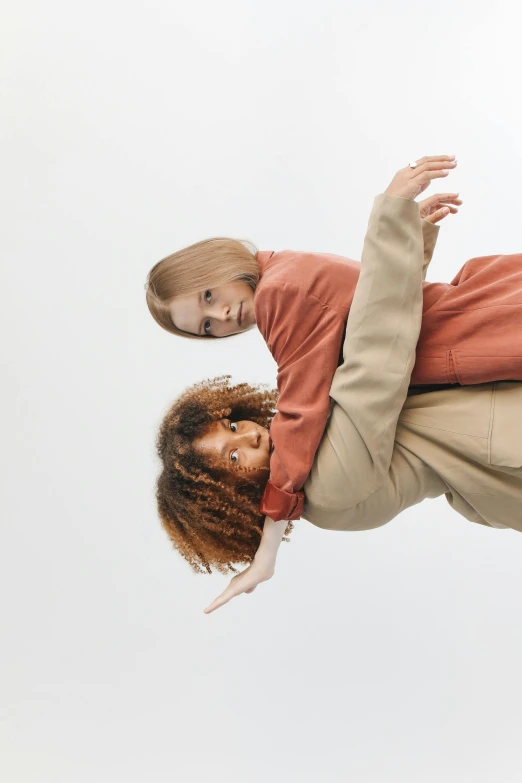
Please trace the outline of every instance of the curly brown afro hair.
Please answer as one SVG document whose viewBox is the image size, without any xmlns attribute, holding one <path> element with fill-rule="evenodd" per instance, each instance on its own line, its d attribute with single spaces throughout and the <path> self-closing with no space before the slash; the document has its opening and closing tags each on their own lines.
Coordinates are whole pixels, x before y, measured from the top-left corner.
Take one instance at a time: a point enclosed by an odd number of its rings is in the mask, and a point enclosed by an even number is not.
<svg viewBox="0 0 522 783">
<path fill-rule="evenodd" d="M 275 412 L 277 392 L 246 384 L 230 385 L 230 376 L 222 376 L 195 384 L 184 392 L 172 406 L 164 418 L 157 437 L 157 451 L 162 463 L 162 470 L 157 481 L 156 497 L 160 519 L 174 546 L 197 573 L 212 573 L 212 568 L 222 573 L 235 572 L 234 564 L 246 564 L 252 561 L 261 540 L 264 518 L 259 509 L 263 489 L 258 472 L 254 478 L 251 471 L 236 469 L 233 479 L 206 454 L 194 448 L 193 441 L 202 436 L 212 422 L 225 418 L 235 421 L 250 420 L 268 429 Z M 293 526 L 290 522 L 286 530 L 288 536 Z"/>
</svg>

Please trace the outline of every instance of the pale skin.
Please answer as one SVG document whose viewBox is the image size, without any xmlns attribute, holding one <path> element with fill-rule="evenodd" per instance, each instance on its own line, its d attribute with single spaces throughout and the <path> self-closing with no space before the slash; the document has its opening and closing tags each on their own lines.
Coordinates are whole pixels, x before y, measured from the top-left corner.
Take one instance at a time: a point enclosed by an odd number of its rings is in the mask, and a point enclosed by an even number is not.
<svg viewBox="0 0 522 783">
<path fill-rule="evenodd" d="M 200 336 L 226 337 L 249 329 L 255 326 L 254 303 L 254 290 L 244 282 L 233 282 L 224 285 L 187 295 L 173 298 L 169 304 L 170 315 L 175 326 L 182 331 Z"/>
<path fill-rule="evenodd" d="M 185 297 L 178 297 L 172 300 L 170 307 L 173 321 L 178 328 L 199 335 L 227 336 L 251 328 L 255 323 L 253 307 L 254 292 L 244 283 L 232 283 Z M 243 466 L 259 471 L 260 481 L 266 483 L 270 460 L 271 443 L 266 429 L 250 421 L 232 422 L 226 419 L 214 423 L 194 445 L 210 453 L 214 459 L 224 460 L 229 468 Z M 252 563 L 243 571 L 232 578 L 228 586 L 204 611 L 209 614 L 240 594 L 253 592 L 258 584 L 271 578 L 274 574 L 277 553 L 288 523 L 285 519 L 277 522 L 266 516 L 261 542 Z M 434 179 L 446 177 L 457 164 L 454 155 L 426 156 L 418 160 L 416 168 L 406 167 L 397 172 L 385 193 L 399 198 L 414 199 L 424 192 Z M 439 193 L 419 202 L 421 218 L 435 224 L 450 214 L 456 214 L 462 202 L 458 193 Z"/>
</svg>

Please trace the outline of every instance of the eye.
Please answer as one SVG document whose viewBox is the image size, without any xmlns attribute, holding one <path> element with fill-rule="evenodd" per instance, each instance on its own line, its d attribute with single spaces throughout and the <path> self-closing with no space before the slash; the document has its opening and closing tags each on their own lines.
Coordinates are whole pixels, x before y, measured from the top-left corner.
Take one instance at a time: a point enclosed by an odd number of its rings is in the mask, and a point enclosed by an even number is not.
<svg viewBox="0 0 522 783">
<path fill-rule="evenodd" d="M 206 290 L 204 294 L 204 296 L 205 302 L 210 303 L 211 301 L 212 295 L 210 290 Z"/>
<path fill-rule="evenodd" d="M 237 451 L 233 451 L 230 456 L 230 458 L 231 462 L 236 463 L 237 463 L 239 459 Z"/>
<path fill-rule="evenodd" d="M 204 324 L 204 330 L 205 334 L 209 334 L 210 332 L 210 319 L 207 319 Z"/>
<path fill-rule="evenodd" d="M 237 432 L 238 430 L 237 424 L 231 421 L 229 425 L 232 432 Z"/>
</svg>

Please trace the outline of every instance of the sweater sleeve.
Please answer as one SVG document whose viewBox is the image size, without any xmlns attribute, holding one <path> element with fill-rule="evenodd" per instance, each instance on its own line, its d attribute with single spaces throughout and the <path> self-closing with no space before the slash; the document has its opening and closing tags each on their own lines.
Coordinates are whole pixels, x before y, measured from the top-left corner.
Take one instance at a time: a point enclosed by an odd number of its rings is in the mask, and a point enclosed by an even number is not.
<svg viewBox="0 0 522 783">
<path fill-rule="evenodd" d="M 262 331 L 278 367 L 277 383 L 279 392 L 277 411 L 272 423 L 270 432 L 274 449 L 271 457 L 270 476 L 261 503 L 261 512 L 275 520 L 300 518 L 304 503 L 304 496 L 301 489 L 307 477 L 327 422 L 330 404 L 329 389 L 337 364 L 345 323 L 345 313 L 327 305 L 296 284 L 284 283 L 265 290 L 257 304 L 259 311 L 263 313 Z"/>
</svg>

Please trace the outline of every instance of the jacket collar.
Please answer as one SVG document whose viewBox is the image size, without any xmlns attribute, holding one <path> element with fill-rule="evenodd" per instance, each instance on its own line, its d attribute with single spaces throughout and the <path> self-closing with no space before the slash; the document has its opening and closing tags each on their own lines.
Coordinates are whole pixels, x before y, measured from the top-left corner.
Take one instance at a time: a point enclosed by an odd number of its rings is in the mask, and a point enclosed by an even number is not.
<svg viewBox="0 0 522 783">
<path fill-rule="evenodd" d="M 270 258 L 274 255 L 274 251 L 258 251 L 256 254 L 256 259 L 260 267 L 261 273 L 262 275 L 266 268 L 268 262 Z"/>
</svg>

